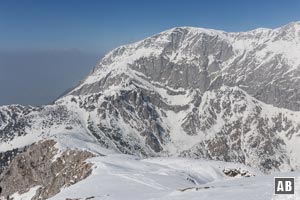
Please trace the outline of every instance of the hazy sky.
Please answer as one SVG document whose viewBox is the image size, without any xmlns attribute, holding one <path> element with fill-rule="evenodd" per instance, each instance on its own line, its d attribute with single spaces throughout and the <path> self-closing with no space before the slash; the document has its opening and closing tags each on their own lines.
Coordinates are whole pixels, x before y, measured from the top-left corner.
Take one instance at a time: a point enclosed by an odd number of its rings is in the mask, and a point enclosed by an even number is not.
<svg viewBox="0 0 300 200">
<path fill-rule="evenodd" d="M 50 103 L 67 89 L 76 84 L 85 77 L 97 62 L 98 56 L 89 53 L 89 54 L 75 50 L 17 50 L 1 51 L 0 49 L 0 104 L 11 104 L 38 105 Z"/>
<path fill-rule="evenodd" d="M 14 103 L 38 105 L 47 103 L 51 101 L 65 90 L 75 84 L 87 74 L 104 53 L 122 44 L 130 43 L 172 27 L 179 26 L 191 26 L 204 27 L 229 31 L 244 31 L 260 27 L 276 28 L 292 21 L 300 21 L 300 0 L 187 0 L 183 1 L 169 0 L 79 0 L 0 0 L 0 105 Z"/>
</svg>

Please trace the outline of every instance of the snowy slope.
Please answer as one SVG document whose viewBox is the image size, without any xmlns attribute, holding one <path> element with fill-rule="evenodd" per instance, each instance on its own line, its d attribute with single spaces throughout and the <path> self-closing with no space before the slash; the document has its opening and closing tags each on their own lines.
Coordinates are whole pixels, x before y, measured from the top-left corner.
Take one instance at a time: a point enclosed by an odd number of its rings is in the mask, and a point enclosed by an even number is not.
<svg viewBox="0 0 300 200">
<path fill-rule="evenodd" d="M 296 186 L 295 195 L 282 195 L 274 196 L 274 177 L 299 177 L 299 172 L 284 173 L 269 175 L 263 175 L 259 172 L 243 165 L 235 163 L 209 161 L 178 158 L 161 158 L 141 159 L 137 157 L 122 155 L 112 155 L 110 156 L 92 158 L 88 161 L 94 164 L 93 174 L 84 180 L 67 188 L 63 188 L 61 192 L 50 199 L 52 200 L 71 199 L 76 199 L 115 200 L 166 199 L 182 200 L 187 199 L 200 199 L 228 200 L 238 200 L 242 198 L 248 200 L 259 200 L 272 199 L 276 200 L 283 199 L 300 199 L 300 189 L 297 187 L 300 183 L 299 178 L 296 178 Z M 253 177 L 243 177 L 239 176 L 233 177 L 224 176 L 223 169 L 239 169 L 242 171 L 246 171 Z M 30 200 L 34 195 L 39 186 L 36 186 L 26 193 L 22 194 L 15 193 L 11 196 L 18 200 Z"/>
<path fill-rule="evenodd" d="M 134 200 L 145 199 L 162 199 L 163 197 L 167 197 L 178 190 L 193 187 L 200 187 L 205 184 L 234 179 L 240 179 L 238 178 L 230 178 L 225 176 L 222 170 L 226 168 L 243 168 L 248 171 L 252 169 L 245 167 L 239 164 L 229 163 L 215 162 L 200 160 L 174 159 L 160 158 L 141 160 L 135 157 L 119 155 L 105 157 L 92 159 L 91 162 L 95 163 L 95 168 L 92 176 L 81 182 L 65 189 L 60 193 L 51 199 L 55 200 L 69 198 L 80 198 L 95 197 L 95 199 L 130 199 Z M 252 170 L 253 174 L 256 172 Z"/>
<path fill-rule="evenodd" d="M 81 182 L 65 189 L 61 193 L 50 199 L 55 200 L 70 198 L 85 198 L 92 197 L 96 200 L 111 200 L 126 199 L 130 200 L 151 199 L 174 199 L 178 200 L 189 199 L 212 199 L 216 200 L 239 199 L 243 198 L 248 200 L 261 199 L 294 199 L 300 198 L 300 190 L 296 188 L 296 196 L 274 196 L 274 176 L 299 176 L 299 173 L 294 173 L 276 174 L 267 176 L 263 176 L 252 170 L 252 173 L 257 175 L 251 178 L 245 178 L 237 177 L 233 178 L 224 176 L 221 169 L 228 168 L 241 168 L 247 170 L 251 169 L 241 165 L 232 163 L 212 162 L 210 161 L 179 159 L 157 158 L 148 160 L 140 160 L 133 157 L 127 157 L 118 155 L 113 157 L 97 158 L 90 161 L 96 164 L 96 168 L 92 176 Z M 296 178 L 296 184 L 300 183 Z"/>
</svg>

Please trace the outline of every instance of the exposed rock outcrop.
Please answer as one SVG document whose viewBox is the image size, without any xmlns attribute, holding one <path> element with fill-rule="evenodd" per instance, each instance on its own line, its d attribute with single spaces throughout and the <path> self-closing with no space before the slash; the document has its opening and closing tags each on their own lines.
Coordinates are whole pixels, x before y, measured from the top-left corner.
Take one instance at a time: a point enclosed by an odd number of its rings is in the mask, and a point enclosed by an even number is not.
<svg viewBox="0 0 300 200">
<path fill-rule="evenodd" d="M 86 151 L 74 150 L 67 150 L 63 152 L 59 152 L 55 145 L 56 141 L 51 140 L 42 141 L 32 145 L 24 152 L 16 156 L 0 176 L 0 187 L 2 187 L 2 195 L 6 197 L 8 195 L 10 196 L 15 193 L 21 194 L 29 191 L 29 189 L 35 186 L 40 186 L 33 199 L 46 199 L 58 193 L 63 187 L 67 187 L 85 178 L 91 174 L 92 170 L 92 164 L 87 162 L 86 159 L 93 157 L 92 153 Z"/>
</svg>

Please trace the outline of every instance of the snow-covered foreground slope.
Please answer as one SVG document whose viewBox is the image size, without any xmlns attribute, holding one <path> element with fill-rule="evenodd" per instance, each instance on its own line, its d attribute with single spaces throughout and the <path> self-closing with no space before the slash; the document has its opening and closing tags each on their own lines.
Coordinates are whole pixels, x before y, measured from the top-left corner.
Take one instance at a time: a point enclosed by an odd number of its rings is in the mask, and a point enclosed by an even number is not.
<svg viewBox="0 0 300 200">
<path fill-rule="evenodd" d="M 50 200 L 59 200 L 69 198 L 83 198 L 94 197 L 94 199 L 112 199 L 116 200 L 119 199 L 138 200 L 171 198 L 176 193 L 189 194 L 189 191 L 183 192 L 178 191 L 193 187 L 201 187 L 207 184 L 214 184 L 218 182 L 233 179 L 225 176 L 222 170 L 232 168 L 241 168 L 251 174 L 259 175 L 261 173 L 239 164 L 189 159 L 169 158 L 155 158 L 142 160 L 136 157 L 120 155 L 111 155 L 111 156 L 92 158 L 90 161 L 95 164 L 93 172 L 91 176 L 75 185 L 64 189 L 57 195 Z"/>
<path fill-rule="evenodd" d="M 91 159 L 90 162 L 95 163 L 93 174 L 86 179 L 74 185 L 64 189 L 57 195 L 51 198 L 51 200 L 60 200 L 70 198 L 104 200 L 163 200 L 183 200 L 187 199 L 196 200 L 238 200 L 242 199 L 249 200 L 282 199 L 286 199 L 290 196 L 276 197 L 273 195 L 274 191 L 274 176 L 299 176 L 300 173 L 296 173 L 277 174 L 266 176 L 254 170 L 239 164 L 189 159 L 167 158 L 157 158 L 141 160 L 136 157 L 120 155 L 100 157 Z M 228 177 L 224 175 L 222 169 L 234 169 L 240 168 L 249 172 L 255 175 L 254 177 Z M 290 199 L 296 199 L 300 198 L 300 190 L 296 188 L 296 196 Z M 296 178 L 296 185 L 300 185 L 300 181 Z"/>
<path fill-rule="evenodd" d="M 289 199 L 294 200 L 300 199 L 300 172 L 278 173 L 270 175 L 264 175 L 259 171 L 238 163 L 234 163 L 217 161 L 199 160 L 183 158 L 160 157 L 154 158 L 144 159 L 134 156 L 119 154 L 113 154 L 105 156 L 98 156 L 90 159 L 86 162 L 94 164 L 92 174 L 85 179 L 68 187 L 61 188 L 61 192 L 49 199 L 54 200 L 63 200 L 67 199 L 86 200 L 90 199 L 97 200 L 183 200 L 189 199 L 194 200 L 238 200 L 242 199 L 249 200 L 264 200 L 268 199 L 279 200 Z M 274 177 L 296 177 L 295 182 L 295 195 L 274 195 Z M 38 185 L 31 188 L 27 192 L 19 194 L 18 191 L 11 196 L 16 200 L 30 200 L 35 197 L 41 186 Z M 237 170 L 241 173 L 234 177 L 225 175 L 226 170 Z"/>
</svg>

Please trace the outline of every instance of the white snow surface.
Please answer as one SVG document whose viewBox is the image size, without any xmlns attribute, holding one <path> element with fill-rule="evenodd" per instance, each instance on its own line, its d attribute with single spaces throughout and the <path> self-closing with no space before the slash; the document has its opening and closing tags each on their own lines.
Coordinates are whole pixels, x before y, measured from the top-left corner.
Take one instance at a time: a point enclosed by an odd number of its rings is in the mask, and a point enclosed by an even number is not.
<svg viewBox="0 0 300 200">
<path fill-rule="evenodd" d="M 274 177 L 282 176 L 297 177 L 300 176 L 300 172 L 268 175 L 262 175 L 257 171 L 240 164 L 201 160 L 197 160 L 180 158 L 160 158 L 140 159 L 136 157 L 123 155 L 113 155 L 115 156 L 97 157 L 89 160 L 94 164 L 94 170 L 91 176 L 84 180 L 76 184 L 64 189 L 50 200 L 59 200 L 69 198 L 79 198 L 84 199 L 92 196 L 96 200 L 174 200 L 196 199 L 211 200 L 238 200 L 243 199 L 247 200 L 278 199 L 300 199 L 300 179 L 296 178 L 296 194 L 292 196 L 286 196 L 274 195 Z M 222 171 L 227 168 L 243 169 L 249 171 L 256 176 L 247 178 L 243 177 L 226 177 Z"/>
<path fill-rule="evenodd" d="M 17 193 L 13 194 L 10 198 L 13 198 L 15 200 L 31 200 L 34 196 L 36 193 L 36 191 L 41 187 L 39 186 L 34 186 L 36 187 L 32 187 L 28 192 L 21 194 Z"/>
</svg>

